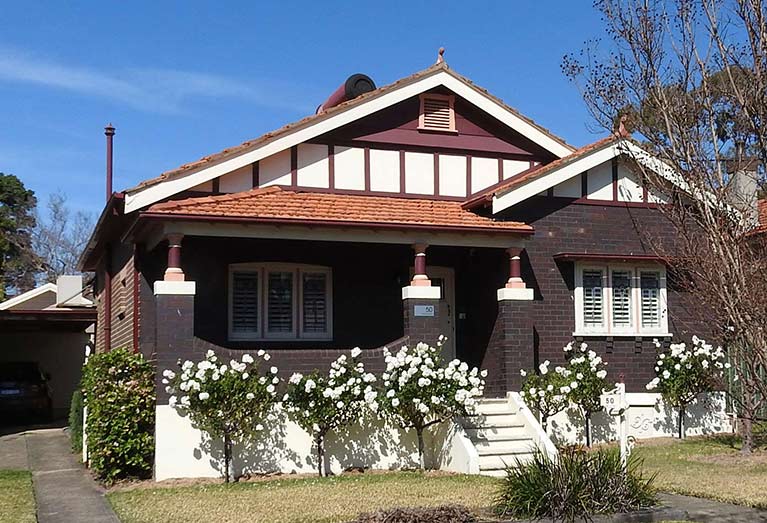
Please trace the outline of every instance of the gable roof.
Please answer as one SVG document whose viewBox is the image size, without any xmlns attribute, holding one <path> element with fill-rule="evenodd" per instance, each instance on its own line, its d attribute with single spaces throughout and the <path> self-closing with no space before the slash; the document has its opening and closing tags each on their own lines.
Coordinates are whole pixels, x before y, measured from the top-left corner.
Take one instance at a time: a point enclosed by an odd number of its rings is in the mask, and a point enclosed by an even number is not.
<svg viewBox="0 0 767 523">
<path fill-rule="evenodd" d="M 0 310 L 7 310 L 32 300 L 47 293 L 53 293 L 53 299 L 52 304 L 56 304 L 56 298 L 57 286 L 53 283 L 47 283 L 36 288 L 16 296 L 10 299 L 0 302 Z"/>
<path fill-rule="evenodd" d="M 146 181 L 126 191 L 125 212 L 132 212 L 195 186 L 342 126 L 389 106 L 438 86 L 444 86 L 558 157 L 570 155 L 574 148 L 563 140 L 510 107 L 469 80 L 451 70 L 442 62 L 389 85 L 374 90 L 315 115 L 311 115 L 254 139 L 166 172 L 155 178 Z"/>
<path fill-rule="evenodd" d="M 531 234 L 534 227 L 520 222 L 494 220 L 463 209 L 460 201 L 362 195 L 322 192 L 286 190 L 276 186 L 271 186 L 233 194 L 192 198 L 155 204 L 141 216 L 175 218 L 196 218 L 247 221 L 264 223 L 299 224 L 314 224 L 349 227 L 380 227 L 404 229 L 451 230 L 458 232 L 505 232 L 521 234 Z"/>
</svg>

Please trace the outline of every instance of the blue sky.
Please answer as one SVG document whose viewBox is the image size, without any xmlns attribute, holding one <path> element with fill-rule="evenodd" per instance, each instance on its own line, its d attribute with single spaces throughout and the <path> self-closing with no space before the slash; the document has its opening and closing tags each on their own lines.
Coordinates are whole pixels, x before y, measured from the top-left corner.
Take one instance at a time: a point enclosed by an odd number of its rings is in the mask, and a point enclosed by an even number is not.
<svg viewBox="0 0 767 523">
<path fill-rule="evenodd" d="M 559 71 L 563 54 L 580 49 L 586 39 L 602 35 L 600 20 L 590 1 L 422 2 L 203 2 L 199 1 L 51 2 L 7 2 L 3 7 L 3 29 L 0 42 L 0 171 L 18 175 L 43 200 L 54 190 L 66 193 L 72 206 L 98 214 L 104 198 L 104 124 L 115 124 L 115 190 L 128 188 L 163 171 L 252 138 L 311 113 L 350 73 L 364 72 L 381 86 L 433 64 L 438 46 L 445 46 L 447 64 L 576 146 L 595 140 L 589 116 L 577 91 Z"/>
</svg>

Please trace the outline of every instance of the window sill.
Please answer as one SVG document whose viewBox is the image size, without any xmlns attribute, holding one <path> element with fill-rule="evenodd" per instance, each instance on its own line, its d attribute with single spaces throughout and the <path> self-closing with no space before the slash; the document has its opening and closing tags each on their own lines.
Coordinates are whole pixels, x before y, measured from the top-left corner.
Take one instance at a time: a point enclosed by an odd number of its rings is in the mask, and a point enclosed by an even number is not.
<svg viewBox="0 0 767 523">
<path fill-rule="evenodd" d="M 632 333 L 620 332 L 616 333 L 602 332 L 572 332 L 573 337 L 580 337 L 619 338 L 669 338 L 673 336 L 673 334 L 668 332 L 646 333 Z"/>
<path fill-rule="evenodd" d="M 271 337 L 267 338 L 261 337 L 231 337 L 227 338 L 229 342 L 287 342 L 291 343 L 300 342 L 329 342 L 333 341 L 333 337 L 304 337 L 300 338 L 290 337 Z"/>
</svg>

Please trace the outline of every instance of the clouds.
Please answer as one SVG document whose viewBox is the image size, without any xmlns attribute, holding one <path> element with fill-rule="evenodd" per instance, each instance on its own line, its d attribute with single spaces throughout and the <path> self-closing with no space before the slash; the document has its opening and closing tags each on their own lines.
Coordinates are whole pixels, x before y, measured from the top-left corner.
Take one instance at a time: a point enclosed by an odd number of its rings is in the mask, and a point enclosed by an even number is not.
<svg viewBox="0 0 767 523">
<path fill-rule="evenodd" d="M 158 113 L 185 113 L 193 103 L 202 99 L 214 99 L 218 98 L 239 99 L 258 106 L 304 112 L 308 110 L 301 98 L 292 94 L 278 85 L 258 84 L 215 74 L 168 69 L 146 68 L 134 68 L 118 70 L 97 69 L 56 62 L 16 50 L 0 47 L 0 82 L 26 83 L 109 100 L 143 111 Z"/>
</svg>

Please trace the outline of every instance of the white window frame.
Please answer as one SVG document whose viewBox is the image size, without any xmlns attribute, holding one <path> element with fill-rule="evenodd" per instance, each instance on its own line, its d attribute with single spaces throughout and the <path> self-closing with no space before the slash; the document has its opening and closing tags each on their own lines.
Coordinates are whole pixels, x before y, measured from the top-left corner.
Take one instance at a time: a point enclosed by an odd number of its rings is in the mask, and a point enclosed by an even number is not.
<svg viewBox="0 0 767 523">
<path fill-rule="evenodd" d="M 670 336 L 668 329 L 668 309 L 666 275 L 666 268 L 663 264 L 640 263 L 615 263 L 575 262 L 575 287 L 574 291 L 575 313 L 575 327 L 574 336 L 653 337 L 665 337 Z M 585 325 L 583 315 L 584 311 L 583 272 L 590 270 L 601 270 L 603 275 L 603 301 L 602 305 L 603 325 L 599 327 Z M 641 272 L 654 272 L 659 273 L 660 299 L 659 326 L 651 328 L 642 327 L 641 308 L 641 297 L 640 276 Z M 614 327 L 613 322 L 613 315 L 612 304 L 613 296 L 612 275 L 613 271 L 629 272 L 631 276 L 631 294 L 630 327 Z"/>
<path fill-rule="evenodd" d="M 268 263 L 238 263 L 229 265 L 228 288 L 228 338 L 232 341 L 310 341 L 333 340 L 333 299 L 332 269 L 328 267 L 303 264 L 266 262 Z M 259 299 L 258 306 L 259 324 L 257 332 L 233 332 L 233 284 L 235 272 L 257 272 L 259 276 Z M 289 272 L 293 275 L 292 314 L 292 330 L 288 333 L 268 333 L 268 272 Z M 326 275 L 326 292 L 327 316 L 326 321 L 327 331 L 323 333 L 303 333 L 303 273 L 321 273 Z"/>
</svg>

